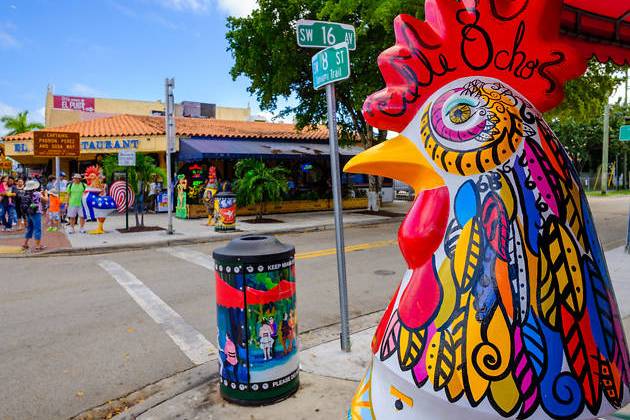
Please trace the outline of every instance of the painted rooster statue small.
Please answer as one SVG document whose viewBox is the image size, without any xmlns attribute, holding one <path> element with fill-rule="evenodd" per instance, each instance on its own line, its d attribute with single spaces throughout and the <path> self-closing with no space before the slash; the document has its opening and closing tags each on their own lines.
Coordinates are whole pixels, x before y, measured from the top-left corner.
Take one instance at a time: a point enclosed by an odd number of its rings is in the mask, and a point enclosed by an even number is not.
<svg viewBox="0 0 630 420">
<path fill-rule="evenodd" d="M 630 51 L 611 41 L 606 54 L 598 54 L 596 45 L 560 31 L 563 0 L 426 0 L 425 21 L 403 14 L 395 20 L 396 45 L 380 55 L 378 63 L 388 87 L 369 97 L 363 112 L 370 125 L 402 134 L 354 157 L 344 170 L 390 177 L 407 182 L 416 189 L 417 198 L 399 230 L 399 245 L 409 268 L 377 328 L 372 344 L 372 363 L 351 404 L 349 419 L 396 419 L 593 418 L 615 412 L 630 400 L 630 370 L 628 350 L 612 285 L 587 201 L 569 156 L 540 114 L 557 106 L 563 99 L 563 84 L 582 75 L 592 55 L 624 65 L 630 57 Z"/>
<path fill-rule="evenodd" d="M 84 212 L 86 216 L 86 220 L 97 220 L 98 225 L 96 229 L 89 231 L 90 234 L 104 234 L 104 223 L 107 217 L 117 206 L 115 200 L 110 196 L 104 195 L 106 190 L 101 180 L 102 176 L 101 170 L 99 166 L 94 165 L 87 168 L 85 174 L 85 178 L 88 184 L 83 196 L 83 204 Z"/>
</svg>

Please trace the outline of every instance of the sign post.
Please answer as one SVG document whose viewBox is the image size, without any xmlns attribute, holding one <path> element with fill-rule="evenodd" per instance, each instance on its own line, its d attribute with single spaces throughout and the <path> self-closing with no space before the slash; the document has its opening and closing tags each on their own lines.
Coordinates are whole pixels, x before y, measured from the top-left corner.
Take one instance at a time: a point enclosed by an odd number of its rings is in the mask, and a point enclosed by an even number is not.
<svg viewBox="0 0 630 420">
<path fill-rule="evenodd" d="M 630 125 L 625 125 L 620 127 L 619 140 L 623 142 L 630 142 Z M 629 214 L 629 218 L 627 232 L 627 237 L 625 249 L 626 253 L 630 254 L 630 212 Z M 626 153 L 624 164 L 624 187 L 626 183 L 627 185 L 626 178 L 628 176 L 627 167 L 627 151 Z"/>
<path fill-rule="evenodd" d="M 171 158 L 171 153 L 175 150 L 174 143 L 175 126 L 174 117 L 174 97 L 173 93 L 174 85 L 174 78 L 166 78 L 165 83 L 166 104 L 165 121 L 167 146 L 166 155 L 167 185 L 168 211 L 168 223 L 167 234 L 173 235 L 172 215 L 173 193 L 172 177 Z"/>
<path fill-rule="evenodd" d="M 118 153 L 118 165 L 125 167 L 125 179 L 126 183 L 125 194 L 125 211 L 126 231 L 129 231 L 129 211 L 128 207 L 129 201 L 129 191 L 130 187 L 129 180 L 129 174 L 128 167 L 136 165 L 136 152 L 132 150 L 120 150 Z"/>
<path fill-rule="evenodd" d="M 344 42 L 348 44 L 348 49 L 354 51 L 356 48 L 356 35 L 355 28 L 351 25 L 339 23 L 309 20 L 299 20 L 296 24 L 296 29 L 298 46 L 308 48 L 324 48 L 336 45 Z"/>
<path fill-rule="evenodd" d="M 350 352 L 351 348 L 349 325 L 348 304 L 345 252 L 345 244 L 343 230 L 343 221 L 340 171 L 337 132 L 335 87 L 333 83 L 350 78 L 350 69 L 349 50 L 356 47 L 354 28 L 349 25 L 327 22 L 301 21 L 297 24 L 298 45 L 303 46 L 317 48 L 327 47 L 313 56 L 311 60 L 312 66 L 313 84 L 315 89 L 326 88 L 327 110 L 330 152 L 330 156 L 336 239 L 336 249 L 340 305 L 341 327 L 340 335 L 341 349 L 346 352 Z"/>
</svg>

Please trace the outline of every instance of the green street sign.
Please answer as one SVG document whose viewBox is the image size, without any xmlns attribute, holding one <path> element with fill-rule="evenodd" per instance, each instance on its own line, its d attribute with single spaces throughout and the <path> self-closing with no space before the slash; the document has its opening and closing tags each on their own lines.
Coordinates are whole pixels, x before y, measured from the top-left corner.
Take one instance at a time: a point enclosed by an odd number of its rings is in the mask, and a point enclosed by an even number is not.
<svg viewBox="0 0 630 420">
<path fill-rule="evenodd" d="M 313 81 L 315 89 L 319 89 L 328 84 L 338 81 L 350 78 L 350 71 L 349 50 L 346 42 L 327 48 L 319 52 L 312 57 L 312 63 Z"/>
<path fill-rule="evenodd" d="M 299 20 L 296 24 L 297 40 L 299 46 L 309 48 L 324 48 L 339 44 L 344 42 L 348 44 L 348 49 L 354 51 L 356 48 L 356 37 L 355 28 L 351 25 L 339 23 L 308 20 Z"/>
<path fill-rule="evenodd" d="M 630 125 L 625 125 L 620 128 L 619 139 L 621 141 L 630 141 Z"/>
</svg>

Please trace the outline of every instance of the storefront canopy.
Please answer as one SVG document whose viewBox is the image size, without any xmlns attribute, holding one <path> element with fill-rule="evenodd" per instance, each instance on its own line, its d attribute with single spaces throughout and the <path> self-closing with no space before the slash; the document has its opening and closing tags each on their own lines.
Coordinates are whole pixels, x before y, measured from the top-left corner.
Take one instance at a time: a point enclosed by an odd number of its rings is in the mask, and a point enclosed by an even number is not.
<svg viewBox="0 0 630 420">
<path fill-rule="evenodd" d="M 562 30 L 565 35 L 575 40 L 576 46 L 588 54 L 595 54 L 601 62 L 612 60 L 618 64 L 630 63 L 630 6 L 627 0 L 565 0 L 562 18 Z"/>
<path fill-rule="evenodd" d="M 210 139 L 180 139 L 179 161 L 192 161 L 204 159 L 221 158 L 271 157 L 285 158 L 329 156 L 330 151 L 329 145 L 321 143 L 285 142 L 265 141 Z M 353 156 L 364 150 L 358 146 L 348 148 L 340 148 L 340 155 Z"/>
</svg>

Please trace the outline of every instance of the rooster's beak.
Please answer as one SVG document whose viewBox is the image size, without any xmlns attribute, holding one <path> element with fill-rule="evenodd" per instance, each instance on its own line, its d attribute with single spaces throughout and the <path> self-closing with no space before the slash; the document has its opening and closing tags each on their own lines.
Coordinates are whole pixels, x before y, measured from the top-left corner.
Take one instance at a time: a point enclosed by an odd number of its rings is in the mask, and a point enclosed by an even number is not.
<svg viewBox="0 0 630 420">
<path fill-rule="evenodd" d="M 444 181 L 435 171 L 432 166 L 413 143 L 404 136 L 400 135 L 394 138 L 372 147 L 352 158 L 344 167 L 344 172 L 367 174 L 388 177 L 402 181 L 413 187 L 417 195 L 421 191 L 444 186 Z"/>
</svg>

